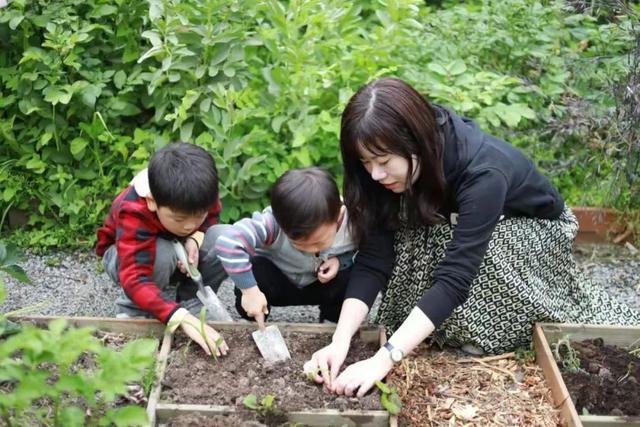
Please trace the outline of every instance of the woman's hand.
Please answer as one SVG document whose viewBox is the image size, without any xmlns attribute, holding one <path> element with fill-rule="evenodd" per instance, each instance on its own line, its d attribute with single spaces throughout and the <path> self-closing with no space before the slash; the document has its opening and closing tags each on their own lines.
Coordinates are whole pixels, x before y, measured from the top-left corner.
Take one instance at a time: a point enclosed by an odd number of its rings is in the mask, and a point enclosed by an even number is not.
<svg viewBox="0 0 640 427">
<path fill-rule="evenodd" d="M 311 379 L 317 383 L 323 383 L 327 389 L 332 391 L 332 385 L 336 378 L 340 368 L 344 362 L 348 352 L 350 344 L 350 340 L 334 340 L 331 344 L 315 352 L 312 356 L 310 360 L 305 363 L 303 369 L 305 374 Z"/>
<path fill-rule="evenodd" d="M 352 396 L 357 389 L 357 396 L 362 397 L 370 389 L 374 386 L 376 380 L 381 380 L 389 373 L 393 366 L 393 363 L 387 350 L 382 348 L 371 358 L 358 362 L 347 367 L 333 383 L 332 391 L 340 395 Z"/>
</svg>

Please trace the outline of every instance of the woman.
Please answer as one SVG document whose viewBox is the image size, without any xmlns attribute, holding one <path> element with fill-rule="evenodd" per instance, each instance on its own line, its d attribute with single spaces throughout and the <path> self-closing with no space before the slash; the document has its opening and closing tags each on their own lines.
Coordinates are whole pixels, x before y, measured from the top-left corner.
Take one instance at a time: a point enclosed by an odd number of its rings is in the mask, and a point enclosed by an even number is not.
<svg viewBox="0 0 640 427">
<path fill-rule="evenodd" d="M 361 244 L 332 343 L 314 354 L 304 367 L 335 393 L 362 396 L 416 345 L 435 332 L 434 339 L 477 352 L 499 353 L 530 343 L 533 322 L 544 321 L 622 324 L 640 324 L 640 315 L 581 278 L 570 253 L 579 224 L 555 188 L 518 149 L 479 130 L 475 123 L 429 102 L 408 84 L 396 79 L 383 79 L 365 85 L 351 98 L 342 116 L 340 142 L 345 172 L 344 183 L 345 203 L 352 219 L 352 231 Z M 338 376 L 352 337 L 367 314 L 375 298 L 385 288 L 377 322 L 387 327 L 388 343 L 372 357 L 349 366 Z"/>
</svg>

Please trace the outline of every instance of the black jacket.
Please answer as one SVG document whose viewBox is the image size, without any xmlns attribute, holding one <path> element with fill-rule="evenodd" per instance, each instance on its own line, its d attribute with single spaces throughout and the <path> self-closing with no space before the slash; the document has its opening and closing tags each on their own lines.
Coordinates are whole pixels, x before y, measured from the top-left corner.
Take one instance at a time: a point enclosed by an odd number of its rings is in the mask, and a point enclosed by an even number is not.
<svg viewBox="0 0 640 427">
<path fill-rule="evenodd" d="M 496 224 L 503 217 L 522 216 L 549 219 L 557 219 L 564 210 L 564 200 L 547 179 L 539 173 L 534 164 L 519 149 L 480 130 L 475 122 L 457 115 L 442 107 L 434 106 L 443 145 L 443 169 L 447 185 L 447 200 L 440 212 L 448 222 L 452 213 L 457 213 L 457 222 L 454 226 L 453 238 L 447 245 L 446 255 L 435 271 L 433 285 L 419 301 L 418 306 L 437 327 L 449 316 L 454 309 L 466 300 L 470 286 L 477 274 Z M 394 261 L 392 233 L 378 230 L 369 235 L 362 243 L 352 273 L 346 296 L 360 299 L 370 307 L 378 293 L 386 284 L 390 276 Z"/>
</svg>

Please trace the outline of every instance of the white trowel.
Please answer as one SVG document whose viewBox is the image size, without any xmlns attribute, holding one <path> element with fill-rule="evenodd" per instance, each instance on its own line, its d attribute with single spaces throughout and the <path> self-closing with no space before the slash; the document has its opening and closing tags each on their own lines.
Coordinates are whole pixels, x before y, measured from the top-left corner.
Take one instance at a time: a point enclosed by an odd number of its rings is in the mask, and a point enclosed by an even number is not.
<svg viewBox="0 0 640 427">
<path fill-rule="evenodd" d="M 187 269 L 192 280 L 197 284 L 198 288 L 196 294 L 198 298 L 203 304 L 206 307 L 209 319 L 216 321 L 232 321 L 232 318 L 213 290 L 208 286 L 204 286 L 201 274 L 196 267 L 189 263 L 186 251 L 182 244 L 178 241 L 174 239 L 173 246 L 178 258 Z"/>
<path fill-rule="evenodd" d="M 264 315 L 260 314 L 254 318 L 258 325 L 258 330 L 252 332 L 252 336 L 263 358 L 268 361 L 273 363 L 277 363 L 289 360 L 291 356 L 283 337 L 277 326 L 273 325 L 265 327 L 264 320 Z"/>
</svg>

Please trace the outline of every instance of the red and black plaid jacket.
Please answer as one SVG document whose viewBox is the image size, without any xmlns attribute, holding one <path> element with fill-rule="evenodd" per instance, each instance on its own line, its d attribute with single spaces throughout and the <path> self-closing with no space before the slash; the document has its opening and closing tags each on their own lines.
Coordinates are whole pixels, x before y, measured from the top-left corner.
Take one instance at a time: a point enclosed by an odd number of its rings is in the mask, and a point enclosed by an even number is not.
<svg viewBox="0 0 640 427">
<path fill-rule="evenodd" d="M 156 253 L 156 240 L 159 235 L 168 238 L 174 237 L 161 224 L 155 212 L 149 211 L 145 198 L 137 194 L 133 184 L 120 193 L 113 202 L 109 213 L 105 219 L 103 226 L 98 229 L 96 253 L 101 257 L 111 245 L 116 244 L 117 253 L 119 258 L 119 281 L 125 293 L 139 308 L 152 314 L 159 320 L 166 323 L 179 306 L 175 301 L 166 299 L 161 295 L 161 291 L 153 280 L 153 269 Z M 218 200 L 210 210 L 199 230 L 205 232 L 211 226 L 217 223 L 221 205 Z"/>
</svg>

